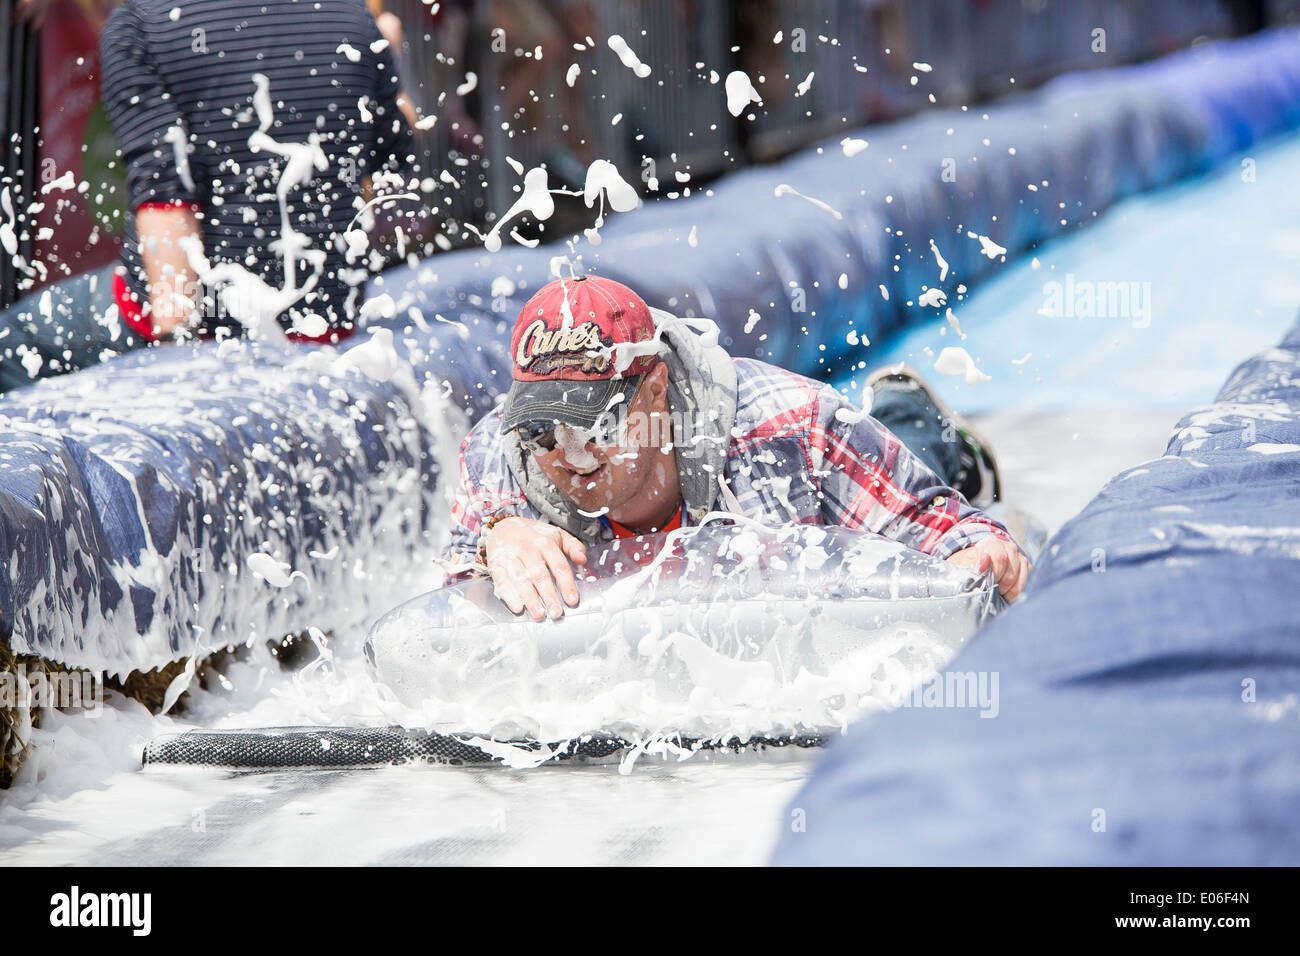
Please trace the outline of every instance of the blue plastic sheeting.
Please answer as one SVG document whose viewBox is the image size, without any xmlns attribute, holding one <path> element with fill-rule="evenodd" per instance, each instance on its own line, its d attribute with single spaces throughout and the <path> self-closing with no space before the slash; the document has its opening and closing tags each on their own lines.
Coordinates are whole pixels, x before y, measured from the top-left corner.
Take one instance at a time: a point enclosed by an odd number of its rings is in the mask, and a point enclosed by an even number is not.
<svg viewBox="0 0 1300 956">
<path fill-rule="evenodd" d="M 369 293 L 395 299 L 393 314 L 369 327 L 394 333 L 398 372 L 383 382 L 337 365 L 334 350 L 204 345 L 152 350 L 0 399 L 0 633 L 14 651 L 115 672 L 144 668 L 255 635 L 277 636 L 313 622 L 362 620 L 430 586 L 427 565 L 446 505 L 435 489 L 440 465 L 456 459 L 449 433 L 486 409 L 508 382 L 508 326 L 527 297 L 547 279 L 553 249 L 514 248 L 495 255 L 463 251 L 376 278 Z M 940 112 L 860 133 L 871 145 L 849 158 L 834 140 L 776 166 L 747 169 L 688 199 L 656 202 L 633 214 L 612 215 L 586 265 L 640 289 L 654 306 L 717 318 L 734 353 L 764 356 L 805 372 L 825 372 L 838 355 L 858 356 L 845 337 L 850 327 L 872 338 L 915 319 L 906 303 L 938 278 L 928 241 L 933 237 L 954 271 L 947 281 L 971 281 L 995 266 L 966 231 L 985 234 L 1014 251 L 1081 224 L 1119 197 L 1201 170 L 1246 142 L 1296 123 L 1300 109 L 1300 31 L 1286 31 L 1184 53 L 1150 65 L 1058 84 L 981 112 Z M 831 204 L 840 218 L 793 195 L 774 196 L 781 183 Z M 374 347 L 364 339 L 341 350 Z"/>
<path fill-rule="evenodd" d="M 1293 325 L 1300 296 L 1300 277 L 1295 268 L 1295 231 L 1300 212 L 1300 135 L 1294 134 L 1249 151 L 1255 179 L 1242 179 L 1246 167 L 1233 162 L 1167 189 L 1123 200 L 1089 229 L 1074 232 L 1037 247 L 1032 255 L 999 267 L 953 307 L 965 336 L 959 343 L 944 316 L 934 314 L 869 349 L 866 367 L 839 377 L 835 384 L 857 402 L 868 370 L 904 361 L 926 374 L 932 386 L 948 404 L 966 414 L 1167 409 L 1170 423 L 1186 408 L 1211 402 L 1225 377 L 1225 316 L 1231 316 L 1231 355 L 1245 355 L 1274 343 Z M 963 376 L 942 376 L 931 371 L 943 347 L 961 344 L 990 379 L 969 385 Z M 1092 315 L 1080 296 L 1118 287 L 1121 295 L 1109 306 L 1104 291 Z M 1063 314 L 1048 314 L 1052 289 L 1073 307 Z"/>
<path fill-rule="evenodd" d="M 952 673 L 998 674 L 995 716 L 982 717 L 979 708 L 910 706 L 858 725 L 829 752 L 791 807 L 806 828 L 785 833 L 775 857 L 780 864 L 953 864 L 1241 865 L 1300 864 L 1300 750 L 1296 746 L 1300 678 L 1300 406 L 1300 330 L 1298 325 L 1280 345 L 1239 366 L 1212 405 L 1183 417 L 1162 457 L 1121 473 L 1054 538 L 1027 584 L 1027 597 L 986 627 L 950 666 Z"/>
<path fill-rule="evenodd" d="M 335 366 L 327 354 L 228 344 L 142 352 L 39 387 L 0 403 L 0 548 L 6 567 L 0 578 L 0 614 L 11 649 L 114 673 L 148 669 L 204 648 L 213 649 L 254 636 L 280 637 L 310 622 L 340 620 L 369 605 L 368 596 L 392 573 L 411 580 L 409 563 L 418 552 L 437 473 L 429 454 L 435 444 L 424 425 L 437 398 Z M 307 577 L 281 589 L 250 573 L 249 555 L 268 552 Z"/>
</svg>

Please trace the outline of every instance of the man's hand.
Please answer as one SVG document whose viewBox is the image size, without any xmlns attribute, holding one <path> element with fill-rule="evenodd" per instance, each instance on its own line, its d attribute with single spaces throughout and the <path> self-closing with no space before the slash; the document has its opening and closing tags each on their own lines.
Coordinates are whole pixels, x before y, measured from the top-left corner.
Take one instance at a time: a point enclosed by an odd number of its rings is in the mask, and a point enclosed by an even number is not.
<svg viewBox="0 0 1300 956">
<path fill-rule="evenodd" d="M 947 560 L 952 563 L 967 566 L 983 572 L 991 569 L 999 590 L 1008 601 L 1016 599 L 1021 593 L 1032 565 L 1014 544 L 1001 538 L 990 536 L 981 540 L 976 544 L 950 555 Z"/>
<path fill-rule="evenodd" d="M 497 522 L 487 533 L 485 551 L 487 567 L 501 599 L 514 614 L 519 614 L 526 608 L 534 620 L 541 621 L 544 617 L 559 618 L 563 613 L 562 594 L 564 603 L 574 608 L 578 602 L 578 592 L 570 561 L 585 565 L 587 558 L 585 546 L 573 535 L 556 526 L 522 517 L 513 517 Z"/>
</svg>

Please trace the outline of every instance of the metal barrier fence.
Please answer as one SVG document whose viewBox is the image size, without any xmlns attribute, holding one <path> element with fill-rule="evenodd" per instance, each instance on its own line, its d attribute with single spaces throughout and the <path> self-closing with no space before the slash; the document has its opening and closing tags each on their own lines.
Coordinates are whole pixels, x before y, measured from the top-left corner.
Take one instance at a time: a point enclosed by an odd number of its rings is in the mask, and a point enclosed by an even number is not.
<svg viewBox="0 0 1300 956">
<path fill-rule="evenodd" d="M 1231 19 L 1222 0 L 1183 0 L 1165 3 L 1136 0 L 996 0 L 981 4 L 966 0 L 799 0 L 783 2 L 760 0 L 747 15 L 767 18 L 767 29 L 753 39 L 769 42 L 779 29 L 783 42 L 758 64 L 766 67 L 769 82 L 758 87 L 766 102 L 750 125 L 750 157 L 768 160 L 835 132 L 917 111 L 929 105 L 960 106 L 1035 85 L 1064 72 L 1129 63 L 1184 46 L 1198 37 L 1230 34 Z M 795 84 L 810 74 L 815 76 L 806 95 L 794 97 Z"/>
<path fill-rule="evenodd" d="M 474 5 L 466 58 L 479 64 L 478 101 L 485 139 L 483 188 L 489 221 L 511 205 L 520 176 L 506 167 L 505 156 L 527 168 L 545 162 L 553 180 L 581 186 L 581 171 L 594 157 L 612 160 L 629 180 L 657 183 L 660 195 L 681 187 L 678 172 L 700 182 L 747 162 L 771 160 L 837 132 L 911 113 L 930 105 L 961 105 L 1035 85 L 1066 71 L 1118 65 L 1167 52 L 1201 37 L 1230 35 L 1234 28 L 1230 0 L 711 0 L 500 0 Z M 735 119 L 727 112 L 722 79 L 734 68 L 747 71 L 763 101 Z M 641 77 L 622 63 L 607 39 L 617 33 L 651 72 Z"/>
<path fill-rule="evenodd" d="M 381 6 L 400 20 L 405 41 L 395 53 L 404 91 L 419 116 L 415 131 L 422 175 L 437 180 L 445 171 L 461 188 L 438 188 L 434 194 L 438 217 L 432 238 L 440 248 L 450 248 L 463 231 L 460 224 L 482 222 L 489 208 L 482 189 L 483 149 L 475 140 L 478 128 L 457 89 L 463 82 L 467 68 L 465 57 L 470 25 L 468 17 L 456 6 L 434 12 L 431 4 L 420 0 L 388 0 Z"/>
<path fill-rule="evenodd" d="M 0 188 L 5 191 L 10 209 L 0 209 L 0 221 L 8 226 L 15 251 L 26 263 L 32 260 L 33 237 L 23 221 L 23 210 L 35 192 L 38 155 L 36 136 L 39 115 L 38 48 L 36 35 L 27 26 L 13 23 L 14 0 L 0 0 L 0 66 L 0 150 Z M 18 298 L 20 274 L 10 248 L 5 248 L 0 256 L 0 307 L 8 307 Z"/>
</svg>

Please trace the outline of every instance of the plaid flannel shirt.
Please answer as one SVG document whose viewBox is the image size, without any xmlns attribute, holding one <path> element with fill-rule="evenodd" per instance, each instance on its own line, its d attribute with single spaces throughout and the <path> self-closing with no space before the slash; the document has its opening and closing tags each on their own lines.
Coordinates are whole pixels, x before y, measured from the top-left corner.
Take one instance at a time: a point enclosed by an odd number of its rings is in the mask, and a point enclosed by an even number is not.
<svg viewBox="0 0 1300 956">
<path fill-rule="evenodd" d="M 759 521 L 837 525 L 876 533 L 924 552 L 944 558 L 989 536 L 1013 540 L 1003 526 L 975 508 L 910 452 L 892 432 L 851 404 L 833 387 L 754 359 L 734 359 L 738 376 L 737 413 L 725 461 L 725 480 L 736 500 L 727 506 L 719 488 L 718 510 L 738 511 Z M 460 453 L 460 485 L 452 509 L 451 539 L 444 557 L 458 565 L 474 561 L 484 523 L 501 512 L 539 519 L 507 465 L 500 443 L 500 411 L 494 411 L 478 423 L 464 440 Z"/>
</svg>

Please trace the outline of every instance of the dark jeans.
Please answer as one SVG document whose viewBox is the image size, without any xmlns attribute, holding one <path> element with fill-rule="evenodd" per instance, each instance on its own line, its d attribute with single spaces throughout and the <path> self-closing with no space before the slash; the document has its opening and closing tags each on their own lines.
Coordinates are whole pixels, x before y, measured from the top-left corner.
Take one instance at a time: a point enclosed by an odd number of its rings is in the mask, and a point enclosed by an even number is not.
<svg viewBox="0 0 1300 956">
<path fill-rule="evenodd" d="M 871 416 L 889 429 L 946 484 L 956 488 L 962 476 L 960 449 L 954 428 L 950 434 L 951 440 L 944 441 L 944 433 L 949 424 L 933 407 L 920 389 L 905 390 L 888 388 L 878 395 L 870 411 Z"/>
<path fill-rule="evenodd" d="M 0 393 L 6 393 L 30 384 L 36 379 L 75 371 L 98 363 L 106 358 L 143 346 L 145 341 L 134 334 L 117 313 L 112 292 L 113 265 L 64 280 L 26 297 L 0 313 Z M 48 296 L 48 307 L 43 310 L 40 303 Z"/>
</svg>

